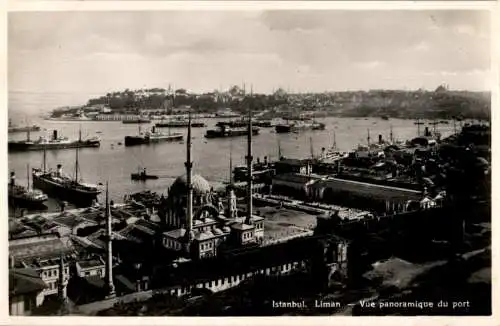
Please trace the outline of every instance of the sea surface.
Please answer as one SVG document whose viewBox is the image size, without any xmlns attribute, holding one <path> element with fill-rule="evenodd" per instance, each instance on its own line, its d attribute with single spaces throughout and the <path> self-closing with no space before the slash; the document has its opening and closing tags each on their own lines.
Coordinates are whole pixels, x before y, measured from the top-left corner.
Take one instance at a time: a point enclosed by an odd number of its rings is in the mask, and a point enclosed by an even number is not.
<svg viewBox="0 0 500 326">
<path fill-rule="evenodd" d="M 35 139 L 43 135 L 50 136 L 53 130 L 58 130 L 59 135 L 77 139 L 80 128 L 83 137 L 98 136 L 102 139 L 100 148 L 79 149 L 79 175 L 84 182 L 95 184 L 109 182 L 111 198 L 117 202 L 122 202 L 124 195 L 139 191 L 148 190 L 166 194 L 169 187 L 177 176 L 184 174 L 184 163 L 186 159 L 186 146 L 184 142 L 126 147 L 117 143 L 123 143 L 125 135 L 134 135 L 138 133 L 138 125 L 113 122 L 82 121 L 82 122 L 49 121 L 39 117 L 40 110 L 35 110 L 37 97 L 17 97 L 14 93 L 15 99 L 9 99 L 9 103 L 16 103 L 15 108 L 9 108 L 9 115 L 15 124 L 23 124 L 23 120 L 42 126 L 42 132 L 31 132 L 31 138 Z M 335 135 L 338 150 L 347 151 L 367 142 L 368 128 L 372 142 L 377 141 L 379 133 L 385 139 L 389 139 L 391 125 L 394 137 L 399 140 L 411 139 L 417 135 L 417 128 L 413 120 L 401 120 L 397 119 L 383 120 L 379 118 L 337 118 L 329 117 L 318 121 L 326 123 L 326 131 L 307 131 L 296 134 L 276 134 L 273 128 L 261 128 L 261 134 L 253 137 L 253 153 L 254 159 L 267 157 L 272 160 L 277 159 L 279 145 L 283 156 L 293 158 L 302 158 L 311 157 L 311 147 L 314 155 L 320 154 L 322 147 L 328 148 L 332 146 Z M 193 128 L 192 153 L 194 174 L 199 174 L 216 186 L 229 180 L 229 154 L 232 147 L 233 165 L 245 164 L 244 159 L 246 152 L 246 137 L 214 139 L 205 139 L 204 135 L 207 128 L 213 128 L 219 119 L 205 119 L 206 128 Z M 8 153 L 8 171 L 15 171 L 18 183 L 27 184 L 27 168 L 43 166 L 43 151 Z M 55 169 L 57 164 L 62 164 L 64 172 L 71 176 L 75 176 L 75 165 L 76 149 L 47 151 L 46 159 L 47 167 Z M 130 179 L 130 174 L 137 171 L 139 167 L 147 168 L 148 173 L 160 175 L 160 179 L 143 182 L 135 182 Z M 438 129 L 445 136 L 453 132 L 453 123 L 439 125 Z M 9 139 L 19 140 L 26 138 L 26 133 L 9 134 Z M 53 96 L 53 108 L 65 105 L 60 97 Z M 186 128 L 176 129 L 172 128 L 170 132 L 188 133 Z M 45 96 L 44 108 L 50 107 Z M 67 103 L 66 105 L 73 105 L 79 103 Z M 142 125 L 144 131 L 148 126 Z"/>
</svg>

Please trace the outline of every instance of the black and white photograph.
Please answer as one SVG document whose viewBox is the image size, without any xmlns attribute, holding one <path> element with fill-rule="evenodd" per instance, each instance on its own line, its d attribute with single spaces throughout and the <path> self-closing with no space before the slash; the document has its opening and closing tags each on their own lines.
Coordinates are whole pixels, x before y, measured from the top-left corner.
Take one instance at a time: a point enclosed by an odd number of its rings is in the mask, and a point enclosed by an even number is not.
<svg viewBox="0 0 500 326">
<path fill-rule="evenodd" d="M 492 170 L 491 135 L 493 79 L 492 66 L 492 10 L 487 7 L 463 9 L 429 7 L 415 10 L 275 9 L 257 6 L 252 9 L 120 10 L 11 11 L 7 13 L 7 170 L 3 171 L 8 191 L 8 307 L 10 316 L 145 316 L 253 317 L 294 316 L 492 316 Z"/>
</svg>

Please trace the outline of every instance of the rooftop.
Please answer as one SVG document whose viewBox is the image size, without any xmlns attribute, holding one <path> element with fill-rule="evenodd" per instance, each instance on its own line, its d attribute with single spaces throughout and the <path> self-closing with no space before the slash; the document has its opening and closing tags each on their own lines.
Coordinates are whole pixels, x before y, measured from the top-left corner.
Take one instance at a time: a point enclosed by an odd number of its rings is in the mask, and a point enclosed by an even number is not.
<svg viewBox="0 0 500 326">
<path fill-rule="evenodd" d="M 80 266 L 80 267 L 85 269 L 99 267 L 104 265 L 104 262 L 99 258 L 92 258 L 94 259 L 81 260 L 76 263 Z"/>
<path fill-rule="evenodd" d="M 39 274 L 34 270 L 30 268 L 21 268 L 17 269 L 13 269 L 9 270 L 9 296 L 27 294 L 41 291 L 46 288 L 45 282 L 41 279 Z"/>
<path fill-rule="evenodd" d="M 32 258 L 51 257 L 58 256 L 62 253 L 67 253 L 73 250 L 72 244 L 70 244 L 68 238 L 66 242 L 56 234 L 44 234 L 42 235 L 30 236 L 28 237 L 15 239 L 9 241 L 9 252 L 12 257 L 26 259 Z"/>
</svg>

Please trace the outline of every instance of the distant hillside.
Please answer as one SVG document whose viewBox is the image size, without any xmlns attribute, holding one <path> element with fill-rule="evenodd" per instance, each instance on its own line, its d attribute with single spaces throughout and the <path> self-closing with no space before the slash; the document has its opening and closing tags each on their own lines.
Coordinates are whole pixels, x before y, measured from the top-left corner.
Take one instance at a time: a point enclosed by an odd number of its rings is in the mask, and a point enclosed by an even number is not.
<svg viewBox="0 0 500 326">
<path fill-rule="evenodd" d="M 198 112 L 212 112 L 224 107 L 230 108 L 236 111 L 244 111 L 249 105 L 256 111 L 268 110 L 274 108 L 282 112 L 321 111 L 327 114 L 346 117 L 366 117 L 423 118 L 450 119 L 454 117 L 489 119 L 491 109 L 489 92 L 451 91 L 440 85 L 435 91 L 419 91 L 381 90 L 296 94 L 287 94 L 281 89 L 270 95 L 256 94 L 250 95 L 235 87 L 226 92 L 213 92 L 201 94 L 190 93 L 184 89 L 170 90 L 159 88 L 136 90 L 109 93 L 98 98 L 89 99 L 87 105 L 104 105 L 117 112 L 130 111 L 153 110 L 168 112 L 172 107 L 189 106 Z"/>
</svg>

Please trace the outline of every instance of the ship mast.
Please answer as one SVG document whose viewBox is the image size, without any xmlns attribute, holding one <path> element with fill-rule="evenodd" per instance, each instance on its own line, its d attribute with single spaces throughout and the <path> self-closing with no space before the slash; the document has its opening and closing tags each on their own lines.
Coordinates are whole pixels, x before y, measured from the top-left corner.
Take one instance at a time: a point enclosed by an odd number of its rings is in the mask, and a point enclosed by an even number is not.
<svg viewBox="0 0 500 326">
<path fill-rule="evenodd" d="M 278 137 L 277 141 L 278 145 L 278 161 L 281 160 L 282 154 L 280 140 Z"/>
<path fill-rule="evenodd" d="M 245 223 L 247 224 L 251 224 L 252 217 L 253 213 L 252 193 L 253 183 L 253 168 L 252 163 L 253 159 L 252 154 L 252 134 L 253 130 L 252 125 L 252 108 L 250 102 L 248 105 L 248 126 L 247 149 L 247 154 L 246 158 L 247 164 L 247 174 L 248 172 L 247 179 L 247 215 Z M 253 91 L 253 86 L 251 89 L 251 94 Z"/>
<path fill-rule="evenodd" d="M 332 146 L 334 151 L 338 150 L 337 149 L 336 138 L 336 134 L 334 130 L 333 133 L 333 146 Z"/>
<path fill-rule="evenodd" d="M 310 150 L 311 158 L 314 159 L 314 155 L 313 140 L 311 136 L 310 139 Z"/>
<path fill-rule="evenodd" d="M 370 146 L 370 131 L 371 130 L 367 129 L 367 143 L 369 149 Z"/>
<path fill-rule="evenodd" d="M 29 191 L 30 187 L 30 178 L 29 174 L 30 176 L 29 169 L 29 162 L 27 165 L 27 188 Z"/>
<path fill-rule="evenodd" d="M 78 161 L 79 157 L 79 149 L 77 146 L 76 150 L 76 154 L 75 169 L 75 183 L 78 183 L 78 173 L 79 165 Z"/>
<path fill-rule="evenodd" d="M 43 173 L 46 173 L 46 146 L 44 143 L 43 150 Z"/>
<path fill-rule="evenodd" d="M 393 136 L 392 123 L 390 126 L 390 141 L 392 145 L 393 142 Z"/>
<path fill-rule="evenodd" d="M 423 125 L 424 123 L 420 121 L 420 118 L 417 118 L 415 123 L 417 126 L 417 136 L 420 136 L 420 125 Z"/>
</svg>

